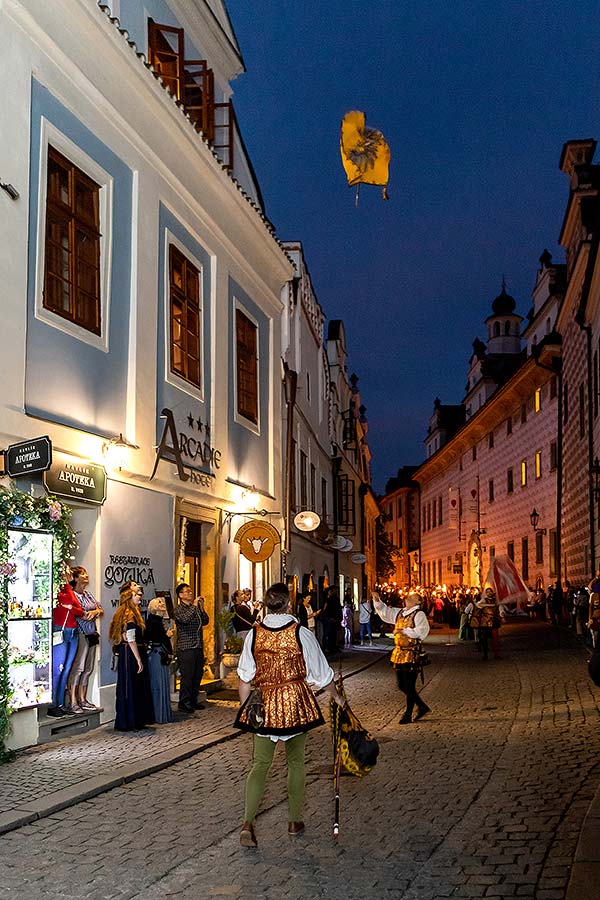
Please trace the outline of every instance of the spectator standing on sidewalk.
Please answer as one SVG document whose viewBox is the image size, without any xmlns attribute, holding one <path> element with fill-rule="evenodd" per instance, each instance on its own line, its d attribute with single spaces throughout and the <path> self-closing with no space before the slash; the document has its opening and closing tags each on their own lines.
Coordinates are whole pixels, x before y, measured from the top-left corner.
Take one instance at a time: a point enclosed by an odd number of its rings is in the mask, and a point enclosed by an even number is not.
<svg viewBox="0 0 600 900">
<path fill-rule="evenodd" d="M 421 608 L 421 596 L 416 592 L 409 593 L 404 608 L 387 607 L 381 600 L 376 591 L 372 595 L 376 612 L 383 621 L 394 625 L 394 649 L 391 656 L 391 661 L 396 673 L 398 687 L 406 696 L 406 709 L 399 721 L 400 724 L 411 724 L 414 706 L 417 705 L 416 722 L 431 710 L 418 694 L 416 687 L 418 671 L 418 655 L 421 643 L 429 634 L 430 628 L 427 617 Z"/>
<path fill-rule="evenodd" d="M 372 644 L 371 617 L 373 613 L 373 607 L 371 602 L 365 597 L 363 597 L 359 605 L 359 620 L 360 644 L 363 645 L 366 637 L 367 638 L 371 646 Z"/>
<path fill-rule="evenodd" d="M 148 664 L 153 705 L 157 724 L 165 724 L 173 721 L 170 697 L 170 665 L 173 653 L 171 639 L 173 635 L 173 630 L 168 614 L 164 597 L 156 597 L 149 602 L 146 623 L 146 639 L 148 643 Z"/>
<path fill-rule="evenodd" d="M 89 576 L 85 568 L 80 566 L 74 566 L 71 571 L 71 585 L 79 602 L 84 610 L 84 615 L 77 618 L 78 638 L 77 652 L 67 680 L 67 686 L 70 697 L 70 709 L 76 714 L 80 714 L 90 710 L 97 710 L 96 706 L 87 700 L 87 694 L 89 679 L 94 669 L 97 651 L 100 640 L 97 624 L 97 619 L 103 615 L 103 607 L 87 589 L 89 584 Z"/>
<path fill-rule="evenodd" d="M 154 723 L 154 712 L 150 688 L 144 631 L 144 622 L 139 608 L 142 600 L 143 590 L 136 582 L 128 581 L 121 586 L 119 604 L 109 627 L 109 638 L 118 655 L 117 672 L 115 730 L 126 731 L 141 729 Z"/>
<path fill-rule="evenodd" d="M 353 638 L 353 631 L 354 609 L 351 600 L 345 600 L 343 608 L 342 619 L 342 626 L 344 630 L 344 644 L 345 648 L 349 648 L 352 646 Z"/>
<path fill-rule="evenodd" d="M 191 587 L 183 582 L 176 587 L 176 594 L 178 601 L 175 611 L 175 619 L 177 626 L 176 652 L 180 675 L 180 688 L 178 709 L 183 712 L 191 713 L 199 709 L 204 709 L 204 705 L 198 702 L 198 695 L 204 668 L 203 626 L 209 624 L 209 618 L 204 609 L 204 598 L 194 596 Z"/>
<path fill-rule="evenodd" d="M 77 652 L 78 640 L 77 617 L 85 615 L 70 583 L 63 586 L 59 592 L 56 605 L 53 610 L 53 635 L 58 642 L 53 644 L 52 651 L 53 705 L 48 709 L 47 714 L 54 717 L 72 716 L 76 714 L 65 706 L 65 695 L 69 673 Z"/>
</svg>

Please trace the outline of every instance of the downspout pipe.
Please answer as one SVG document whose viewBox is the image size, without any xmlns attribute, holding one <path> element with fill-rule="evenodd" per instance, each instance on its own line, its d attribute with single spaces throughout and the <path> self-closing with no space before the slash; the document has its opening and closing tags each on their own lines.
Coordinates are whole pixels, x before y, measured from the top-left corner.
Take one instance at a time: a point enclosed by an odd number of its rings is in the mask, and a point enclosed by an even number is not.
<svg viewBox="0 0 600 900">
<path fill-rule="evenodd" d="M 291 544 L 291 503 L 293 490 L 292 477 L 293 473 L 292 460 L 294 417 L 294 411 L 297 389 L 297 373 L 284 362 L 284 384 L 286 407 L 286 451 L 285 484 L 284 529 L 284 537 L 281 562 L 281 580 L 285 581 L 287 570 L 287 558 L 290 552 Z"/>
<path fill-rule="evenodd" d="M 594 498 L 591 474 L 594 456 L 593 437 L 593 408 L 592 365 L 592 327 L 584 321 L 581 309 L 576 315 L 575 319 L 580 328 L 586 333 L 586 350 L 588 413 L 588 494 L 589 522 L 590 565 L 592 574 L 596 572 L 595 533 Z M 587 571 L 586 578 L 591 573 Z"/>
<path fill-rule="evenodd" d="M 563 392 L 562 357 L 555 358 L 553 367 L 542 363 L 532 348 L 532 356 L 537 366 L 554 374 L 557 378 L 557 468 L 556 515 L 556 580 L 562 584 L 562 549 L 561 545 L 562 521 L 562 479 L 563 413 Z"/>
</svg>

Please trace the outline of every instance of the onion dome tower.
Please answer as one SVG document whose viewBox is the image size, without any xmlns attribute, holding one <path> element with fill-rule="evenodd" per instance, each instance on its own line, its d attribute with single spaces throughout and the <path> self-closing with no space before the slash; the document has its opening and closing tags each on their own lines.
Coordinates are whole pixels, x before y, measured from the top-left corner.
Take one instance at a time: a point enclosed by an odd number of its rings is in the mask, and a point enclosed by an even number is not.
<svg viewBox="0 0 600 900">
<path fill-rule="evenodd" d="M 488 316 L 485 322 L 488 331 L 487 348 L 488 354 L 518 354 L 521 350 L 521 329 L 522 317 L 515 313 L 516 300 L 506 292 L 506 283 L 503 277 L 501 293 L 492 301 L 492 315 Z"/>
</svg>

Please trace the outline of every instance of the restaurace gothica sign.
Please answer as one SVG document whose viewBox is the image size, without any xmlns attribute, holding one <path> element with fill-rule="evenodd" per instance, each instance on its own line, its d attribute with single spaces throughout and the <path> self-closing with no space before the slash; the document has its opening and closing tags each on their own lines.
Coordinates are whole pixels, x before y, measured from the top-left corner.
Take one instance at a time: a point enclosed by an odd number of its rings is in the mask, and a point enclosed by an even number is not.
<svg viewBox="0 0 600 900">
<path fill-rule="evenodd" d="M 207 440 L 202 441 L 177 430 L 172 410 L 165 408 L 161 411 L 161 418 L 165 419 L 165 423 L 162 436 L 156 451 L 156 457 L 150 480 L 154 479 L 160 458 L 174 463 L 180 480 L 187 481 L 207 487 L 211 484 L 210 478 L 214 476 L 210 473 L 203 472 L 191 467 L 192 462 L 220 469 L 221 451 L 214 449 Z M 188 469 L 184 468 L 187 463 Z"/>
<path fill-rule="evenodd" d="M 83 461 L 60 454 L 53 462 L 50 468 L 43 476 L 45 487 L 49 493 L 72 500 L 102 505 L 106 498 L 106 471 L 103 466 L 87 461 Z"/>
</svg>

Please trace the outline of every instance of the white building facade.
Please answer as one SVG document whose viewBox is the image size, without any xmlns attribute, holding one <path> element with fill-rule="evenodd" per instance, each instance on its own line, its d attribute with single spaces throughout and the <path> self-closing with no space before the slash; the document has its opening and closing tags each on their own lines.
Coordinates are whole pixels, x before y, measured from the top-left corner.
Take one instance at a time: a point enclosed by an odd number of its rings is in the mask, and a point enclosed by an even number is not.
<svg viewBox="0 0 600 900">
<path fill-rule="evenodd" d="M 29 0 L 0 3 L 0 47 L 6 90 L 0 113 L 0 173 L 21 195 L 16 199 L 0 191 L 0 238 L 3 278 L 3 370 L 0 403 L 0 447 L 48 434 L 52 444 L 54 465 L 104 464 L 109 475 L 104 505 L 71 501 L 79 549 L 75 562 L 89 569 L 91 590 L 104 605 L 100 659 L 89 696 L 105 708 L 104 720 L 113 718 L 115 673 L 111 672 L 107 631 L 121 583 L 131 576 L 145 585 L 147 599 L 184 577 L 205 600 L 212 623 L 204 630 L 209 671 L 214 671 L 219 649 L 214 623 L 224 595 L 238 587 L 251 587 L 259 597 L 266 582 L 281 577 L 279 546 L 266 562 L 255 563 L 242 556 L 234 539 L 238 526 L 252 518 L 251 495 L 264 520 L 282 531 L 281 317 L 283 288 L 293 275 L 293 265 L 262 212 L 260 193 L 234 119 L 230 82 L 245 69 L 224 4 L 216 0 L 122 0 L 108 4 L 71 0 L 42 4 Z M 37 742 L 42 711 L 32 706 L 13 715 L 13 747 Z M 42 492 L 40 475 L 15 482 L 20 491 Z M 119 465 L 111 465 L 106 450 L 125 444 Z"/>
</svg>

